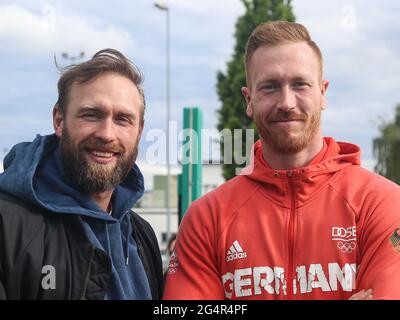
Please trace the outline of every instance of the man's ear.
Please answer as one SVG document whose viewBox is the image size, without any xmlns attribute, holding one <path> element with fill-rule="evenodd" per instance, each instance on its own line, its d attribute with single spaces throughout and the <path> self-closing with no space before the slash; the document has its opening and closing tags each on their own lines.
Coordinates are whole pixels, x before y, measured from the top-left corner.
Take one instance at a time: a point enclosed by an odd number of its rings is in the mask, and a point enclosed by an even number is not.
<svg viewBox="0 0 400 320">
<path fill-rule="evenodd" d="M 321 109 L 324 110 L 327 108 L 326 95 L 327 90 L 329 86 L 329 81 L 327 80 L 323 80 L 321 86 L 321 98 L 322 96 L 321 103 Z"/>
<path fill-rule="evenodd" d="M 252 118 L 253 116 L 253 109 L 251 101 L 250 89 L 247 87 L 243 87 L 242 86 L 241 91 L 245 99 L 246 103 L 246 113 L 248 117 Z"/>
<path fill-rule="evenodd" d="M 64 123 L 64 117 L 58 105 L 59 104 L 56 104 L 53 109 L 53 128 L 54 126 L 55 134 L 59 137 L 61 137 L 63 129 Z"/>
</svg>

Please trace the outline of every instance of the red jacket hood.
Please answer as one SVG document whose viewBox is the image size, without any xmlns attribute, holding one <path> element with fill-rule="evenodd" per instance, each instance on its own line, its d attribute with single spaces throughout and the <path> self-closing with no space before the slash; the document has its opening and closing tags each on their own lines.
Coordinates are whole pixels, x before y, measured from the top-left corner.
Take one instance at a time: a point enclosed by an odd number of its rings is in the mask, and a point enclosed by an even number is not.
<svg viewBox="0 0 400 320">
<path fill-rule="evenodd" d="M 253 163 L 242 171 L 241 175 L 245 175 L 249 179 L 262 186 L 261 190 L 264 192 L 265 196 L 278 204 L 290 207 L 289 182 L 292 179 L 295 193 L 297 207 L 305 203 L 332 180 L 339 171 L 349 166 L 356 165 L 360 165 L 360 156 L 361 152 L 359 147 L 353 144 L 342 142 L 336 142 L 333 138 L 327 137 L 324 140 L 327 146 L 326 152 L 320 162 L 303 167 L 290 170 L 274 170 L 267 164 L 263 158 L 261 141 L 259 140 L 253 145 Z"/>
</svg>

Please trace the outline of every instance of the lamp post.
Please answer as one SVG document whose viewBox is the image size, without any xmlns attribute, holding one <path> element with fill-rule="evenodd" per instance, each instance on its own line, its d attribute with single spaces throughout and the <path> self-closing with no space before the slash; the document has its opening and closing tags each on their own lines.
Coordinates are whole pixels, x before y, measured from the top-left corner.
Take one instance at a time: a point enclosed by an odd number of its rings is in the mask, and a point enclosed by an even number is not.
<svg viewBox="0 0 400 320">
<path fill-rule="evenodd" d="M 170 224 L 171 217 L 170 202 L 170 152 L 170 141 L 169 132 L 170 110 L 170 24 L 169 7 L 163 3 L 158 1 L 153 4 L 158 9 L 164 11 L 166 14 L 166 93 L 167 115 L 167 124 L 166 137 L 167 141 L 166 146 L 167 175 L 166 190 L 165 196 L 166 200 L 167 216 L 167 242 L 170 238 L 171 231 Z"/>
</svg>

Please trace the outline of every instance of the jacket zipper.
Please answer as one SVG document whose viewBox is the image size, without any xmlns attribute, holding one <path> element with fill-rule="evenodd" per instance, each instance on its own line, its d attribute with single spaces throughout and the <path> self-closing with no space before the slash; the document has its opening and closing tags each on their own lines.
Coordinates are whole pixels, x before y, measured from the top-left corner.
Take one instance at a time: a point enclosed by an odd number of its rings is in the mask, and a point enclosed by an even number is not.
<svg viewBox="0 0 400 320">
<path fill-rule="evenodd" d="M 293 274 L 294 274 L 293 270 L 294 266 L 293 267 L 294 245 L 294 241 L 295 211 L 295 189 L 294 185 L 293 172 L 290 171 L 287 173 L 288 177 L 291 203 L 290 204 L 290 211 L 288 231 L 288 242 L 289 262 L 288 266 L 287 285 L 287 299 L 293 299 Z"/>
<path fill-rule="evenodd" d="M 95 250 L 95 246 L 91 246 L 90 251 L 90 255 L 89 260 L 88 267 L 86 271 L 84 283 L 82 287 L 81 293 L 79 297 L 79 300 L 85 300 L 85 299 L 87 288 L 89 281 L 90 276 L 93 262 Z"/>
</svg>

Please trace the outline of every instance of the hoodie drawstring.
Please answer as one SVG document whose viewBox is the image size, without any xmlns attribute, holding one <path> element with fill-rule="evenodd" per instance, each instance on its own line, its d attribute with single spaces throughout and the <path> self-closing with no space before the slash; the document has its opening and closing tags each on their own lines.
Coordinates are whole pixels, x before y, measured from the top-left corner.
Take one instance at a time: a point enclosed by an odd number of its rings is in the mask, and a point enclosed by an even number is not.
<svg viewBox="0 0 400 320">
<path fill-rule="evenodd" d="M 130 236 L 132 232 L 132 228 L 130 218 L 129 211 L 124 214 L 124 216 L 120 222 L 121 232 L 122 234 L 122 229 L 125 227 L 125 251 L 124 249 L 125 263 L 127 267 L 129 264 L 129 242 Z M 109 235 L 108 227 L 108 223 L 106 220 L 105 223 L 106 238 L 108 254 L 111 255 L 111 243 Z M 128 219 L 127 224 L 125 220 L 127 217 Z M 124 226 L 125 222 L 126 226 Z M 122 239 L 123 241 L 123 236 Z"/>
<path fill-rule="evenodd" d="M 132 230 L 131 229 L 131 222 L 129 218 L 130 217 L 128 213 L 130 212 L 127 212 L 124 217 L 125 218 L 123 219 L 128 218 L 127 226 L 126 231 L 126 266 L 128 266 L 129 262 L 129 243 L 130 235 Z"/>
<path fill-rule="evenodd" d="M 110 241 L 108 229 L 108 225 L 107 221 L 103 222 L 105 223 L 106 235 L 107 246 L 108 254 L 111 255 L 111 250 Z"/>
</svg>

